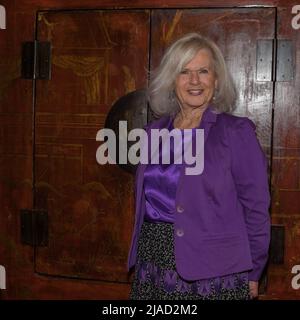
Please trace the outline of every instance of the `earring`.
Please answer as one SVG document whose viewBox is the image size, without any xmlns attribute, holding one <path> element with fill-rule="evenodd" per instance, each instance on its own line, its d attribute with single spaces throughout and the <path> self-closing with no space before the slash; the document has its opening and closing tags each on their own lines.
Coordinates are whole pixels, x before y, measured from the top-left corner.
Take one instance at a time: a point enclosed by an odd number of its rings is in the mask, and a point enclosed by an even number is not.
<svg viewBox="0 0 300 320">
<path fill-rule="evenodd" d="M 212 100 L 215 101 L 216 99 L 217 93 L 218 93 L 216 89 L 215 88 L 214 94 Z"/>
</svg>

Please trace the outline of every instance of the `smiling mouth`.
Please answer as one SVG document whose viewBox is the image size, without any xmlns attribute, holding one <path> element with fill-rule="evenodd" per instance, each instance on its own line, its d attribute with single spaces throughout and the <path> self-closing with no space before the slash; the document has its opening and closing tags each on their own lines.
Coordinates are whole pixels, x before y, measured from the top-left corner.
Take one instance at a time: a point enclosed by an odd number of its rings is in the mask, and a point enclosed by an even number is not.
<svg viewBox="0 0 300 320">
<path fill-rule="evenodd" d="M 186 91 L 188 92 L 188 93 L 193 96 L 197 96 L 201 95 L 204 91 L 205 90 L 199 89 L 190 89 Z"/>
</svg>

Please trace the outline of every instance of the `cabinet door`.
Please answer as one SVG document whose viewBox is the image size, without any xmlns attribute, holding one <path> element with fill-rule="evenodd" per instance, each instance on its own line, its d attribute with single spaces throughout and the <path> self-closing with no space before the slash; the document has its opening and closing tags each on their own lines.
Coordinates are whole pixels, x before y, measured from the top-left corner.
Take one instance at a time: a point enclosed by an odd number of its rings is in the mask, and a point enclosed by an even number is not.
<svg viewBox="0 0 300 320">
<path fill-rule="evenodd" d="M 224 55 L 228 67 L 233 77 L 237 89 L 238 97 L 237 106 L 235 114 L 249 117 L 256 123 L 258 137 L 266 152 L 269 154 L 271 142 L 272 101 L 273 97 L 273 83 L 269 72 L 269 81 L 262 81 L 256 74 L 264 70 L 257 70 L 257 52 L 260 46 L 261 40 L 271 40 L 274 38 L 275 24 L 275 8 L 238 8 L 236 9 L 214 9 L 158 10 L 152 12 L 151 35 L 151 65 L 152 69 L 157 66 L 167 46 L 173 41 L 187 33 L 192 32 L 197 32 L 212 39 L 218 44 Z M 265 60 L 271 58 L 270 65 L 272 65 L 272 47 L 268 53 L 267 49 L 264 56 Z"/>
<path fill-rule="evenodd" d="M 101 143 L 96 141 L 97 131 L 103 127 L 107 115 L 112 105 L 118 98 L 131 91 L 147 86 L 149 22 L 150 16 L 148 10 L 119 11 L 115 10 L 91 11 L 66 11 L 42 12 L 38 14 L 37 37 L 39 41 L 50 41 L 52 46 L 52 77 L 50 81 L 37 81 L 36 90 L 35 121 L 35 159 L 34 166 L 35 184 L 35 208 L 49 211 L 49 246 L 36 248 L 35 268 L 38 273 L 78 278 L 117 281 L 127 281 L 126 263 L 133 223 L 133 176 L 122 170 L 116 165 L 99 165 L 96 161 L 96 151 Z"/>
</svg>

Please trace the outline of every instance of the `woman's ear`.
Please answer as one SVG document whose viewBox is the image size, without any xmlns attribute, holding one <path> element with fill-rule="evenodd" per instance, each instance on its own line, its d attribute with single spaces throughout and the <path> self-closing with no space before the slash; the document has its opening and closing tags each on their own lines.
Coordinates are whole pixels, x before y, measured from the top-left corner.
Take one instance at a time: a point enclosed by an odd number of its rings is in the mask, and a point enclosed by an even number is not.
<svg viewBox="0 0 300 320">
<path fill-rule="evenodd" d="M 218 79 L 216 79 L 215 82 L 215 90 L 219 89 L 218 88 Z"/>
</svg>

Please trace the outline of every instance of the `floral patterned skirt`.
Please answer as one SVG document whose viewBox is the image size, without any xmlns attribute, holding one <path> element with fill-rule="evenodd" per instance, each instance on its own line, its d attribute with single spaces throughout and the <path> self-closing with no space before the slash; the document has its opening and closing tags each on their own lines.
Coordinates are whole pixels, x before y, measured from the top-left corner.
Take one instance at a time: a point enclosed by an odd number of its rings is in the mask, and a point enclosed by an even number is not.
<svg viewBox="0 0 300 320">
<path fill-rule="evenodd" d="M 250 298 L 249 293 L 248 276 L 248 272 L 243 272 L 215 278 L 192 281 L 187 281 L 180 277 L 176 270 L 174 251 L 174 239 L 173 224 L 144 222 L 141 231 L 138 244 L 137 262 L 135 268 L 135 272 L 130 295 L 130 299 L 137 300 L 247 300 Z"/>
</svg>

